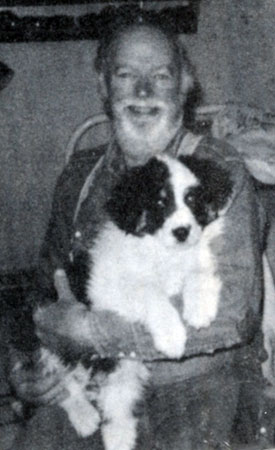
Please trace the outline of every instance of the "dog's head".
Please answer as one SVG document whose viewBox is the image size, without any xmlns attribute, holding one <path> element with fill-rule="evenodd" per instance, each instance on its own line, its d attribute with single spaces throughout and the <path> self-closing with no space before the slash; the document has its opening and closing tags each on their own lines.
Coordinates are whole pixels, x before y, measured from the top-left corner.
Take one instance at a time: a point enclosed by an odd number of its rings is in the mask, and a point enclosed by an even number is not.
<svg viewBox="0 0 275 450">
<path fill-rule="evenodd" d="M 124 174 L 114 189 L 111 197 L 106 206 L 108 212 L 111 219 L 118 227 L 126 232 L 140 237 L 146 234 L 159 234 L 167 245 L 185 242 L 191 244 L 197 241 L 203 228 L 218 217 L 220 212 L 226 204 L 232 190 L 232 183 L 227 172 L 212 161 L 199 159 L 194 156 L 182 156 L 177 159 L 167 156 L 152 157 L 144 166 L 134 167 Z"/>
</svg>

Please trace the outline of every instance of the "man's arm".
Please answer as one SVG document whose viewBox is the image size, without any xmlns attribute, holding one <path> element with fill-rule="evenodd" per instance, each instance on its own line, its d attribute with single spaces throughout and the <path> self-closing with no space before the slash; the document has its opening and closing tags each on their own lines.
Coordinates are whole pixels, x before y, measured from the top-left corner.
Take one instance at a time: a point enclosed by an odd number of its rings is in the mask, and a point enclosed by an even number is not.
<svg viewBox="0 0 275 450">
<path fill-rule="evenodd" d="M 229 174 L 233 183 L 233 192 L 230 205 L 224 216 L 224 228 L 223 233 L 211 246 L 216 259 L 217 275 L 223 283 L 220 298 L 220 304 L 217 317 L 213 324 L 208 328 L 197 331 L 191 330 L 187 345 L 187 354 L 213 352 L 218 349 L 228 348 L 248 342 L 254 337 L 255 331 L 259 328 L 261 317 L 262 287 L 262 256 L 264 248 L 266 225 L 266 214 L 257 194 L 254 181 L 249 174 L 242 159 L 233 147 L 221 141 L 206 137 L 196 149 L 197 156 L 203 158 L 213 157 Z"/>
<path fill-rule="evenodd" d="M 54 283 L 54 274 L 56 269 L 61 268 L 65 270 L 70 265 L 69 256 L 71 246 L 72 230 L 75 210 L 81 190 L 86 178 L 102 154 L 104 149 L 100 147 L 99 149 L 90 151 L 82 151 L 73 156 L 59 177 L 57 181 L 53 197 L 52 208 L 50 219 L 40 253 L 37 282 L 32 294 L 36 302 L 43 304 L 48 298 L 50 301 L 57 300 L 57 295 Z"/>
</svg>

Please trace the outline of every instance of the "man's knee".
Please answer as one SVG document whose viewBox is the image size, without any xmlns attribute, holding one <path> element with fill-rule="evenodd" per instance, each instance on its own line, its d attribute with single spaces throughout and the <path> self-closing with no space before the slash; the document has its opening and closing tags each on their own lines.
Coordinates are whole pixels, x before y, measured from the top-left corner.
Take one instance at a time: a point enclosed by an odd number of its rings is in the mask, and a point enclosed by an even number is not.
<svg viewBox="0 0 275 450">
<path fill-rule="evenodd" d="M 193 449 L 212 448 L 212 446 L 229 440 L 238 402 L 239 387 L 240 383 L 233 371 L 224 371 L 197 376 L 185 381 L 153 388 L 148 397 L 147 404 L 147 431 L 150 437 L 149 441 L 155 443 L 149 448 L 178 450 L 183 449 Z"/>
</svg>

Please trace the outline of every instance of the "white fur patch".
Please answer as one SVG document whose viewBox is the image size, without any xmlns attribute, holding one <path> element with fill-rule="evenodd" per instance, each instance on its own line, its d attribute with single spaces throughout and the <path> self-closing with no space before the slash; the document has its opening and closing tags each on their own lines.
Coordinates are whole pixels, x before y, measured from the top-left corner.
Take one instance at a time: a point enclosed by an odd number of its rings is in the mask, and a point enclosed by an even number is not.
<svg viewBox="0 0 275 450">
<path fill-rule="evenodd" d="M 98 411 L 91 403 L 87 397 L 86 388 L 91 374 L 79 363 L 76 368 L 67 376 L 66 385 L 69 395 L 60 405 L 67 413 L 70 420 L 78 434 L 82 437 L 87 437 L 93 434 L 98 429 L 101 419 Z"/>
<path fill-rule="evenodd" d="M 91 300 L 94 309 L 103 310 L 109 310 L 117 313 L 130 322 L 140 322 L 146 326 L 151 333 L 157 350 L 172 358 L 178 358 L 182 356 L 185 347 L 186 335 L 183 323 L 178 313 L 169 300 L 169 295 L 179 292 L 181 281 L 178 276 L 182 259 L 179 252 L 165 248 L 156 236 L 147 235 L 141 239 L 129 234 L 127 235 L 111 222 L 108 222 L 99 236 L 91 252 L 93 260 L 93 272 L 88 284 L 88 296 Z M 172 290 L 168 294 L 167 289 Z"/>
<path fill-rule="evenodd" d="M 208 327 L 216 317 L 218 310 L 219 301 L 222 285 L 221 281 L 217 274 L 217 267 L 215 259 L 211 250 L 211 244 L 215 238 L 221 235 L 223 231 L 224 222 L 223 218 L 219 218 L 208 225 L 203 231 L 200 239 L 197 245 L 190 249 L 186 256 L 188 261 L 184 281 L 182 294 L 184 306 L 184 318 L 189 324 L 198 329 L 204 327 Z"/>
<path fill-rule="evenodd" d="M 98 404 L 102 411 L 105 421 L 102 426 L 102 434 L 105 448 L 109 450 L 127 450 L 134 449 L 137 436 L 137 423 L 138 419 L 133 414 L 137 402 L 142 398 L 144 389 L 149 378 L 149 372 L 141 362 L 128 360 L 121 360 L 119 365 L 113 373 L 109 375 L 107 383 L 101 388 L 98 401 Z"/>
</svg>

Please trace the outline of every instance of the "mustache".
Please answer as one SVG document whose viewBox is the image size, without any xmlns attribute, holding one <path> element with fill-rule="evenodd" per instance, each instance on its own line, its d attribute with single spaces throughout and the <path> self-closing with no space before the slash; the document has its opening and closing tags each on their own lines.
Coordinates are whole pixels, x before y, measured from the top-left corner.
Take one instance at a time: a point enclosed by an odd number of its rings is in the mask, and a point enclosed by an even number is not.
<svg viewBox="0 0 275 450">
<path fill-rule="evenodd" d="M 144 100 L 140 99 L 123 99 L 121 100 L 120 100 L 115 103 L 116 109 L 120 110 L 133 107 L 138 108 L 146 108 L 159 109 L 163 109 L 167 107 L 166 103 L 164 101 L 155 99 L 148 99 Z"/>
<path fill-rule="evenodd" d="M 111 120 L 113 117 L 113 109 L 120 113 L 125 109 L 130 107 L 143 108 L 153 108 L 161 110 L 167 110 L 167 105 L 165 101 L 154 99 L 148 99 L 144 100 L 140 99 L 132 98 L 117 100 L 115 103 L 115 108 L 113 108 L 111 99 L 107 97 L 104 101 L 104 108 L 105 112 Z"/>
</svg>

